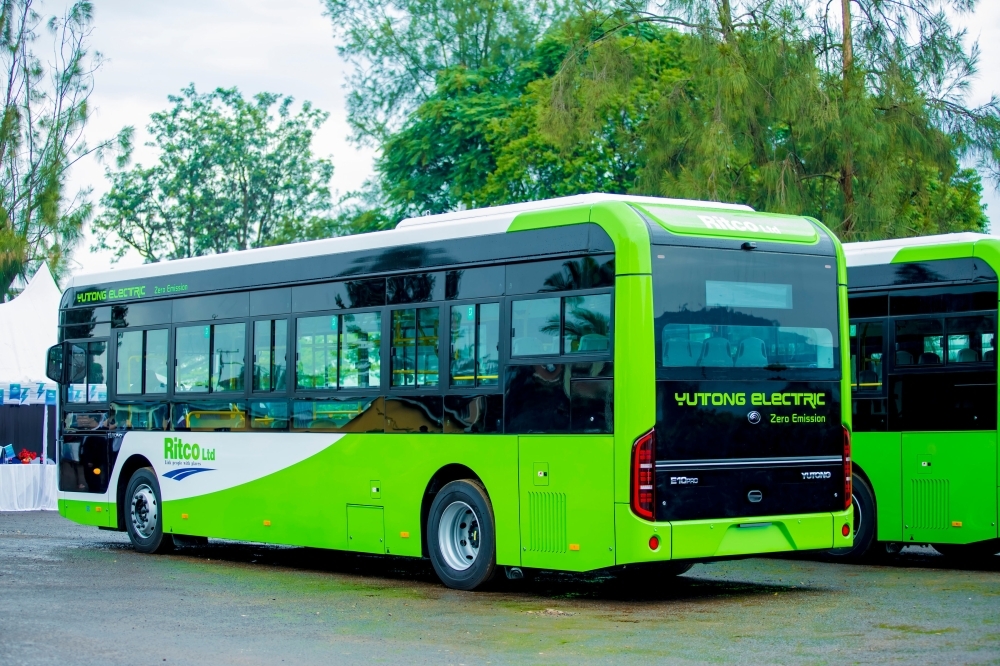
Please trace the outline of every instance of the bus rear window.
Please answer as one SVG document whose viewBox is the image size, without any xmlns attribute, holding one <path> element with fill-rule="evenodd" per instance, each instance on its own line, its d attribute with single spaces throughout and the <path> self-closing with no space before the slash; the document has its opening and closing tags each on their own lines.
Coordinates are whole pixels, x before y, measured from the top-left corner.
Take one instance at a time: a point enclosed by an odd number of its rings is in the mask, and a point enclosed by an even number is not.
<svg viewBox="0 0 1000 666">
<path fill-rule="evenodd" d="M 839 364 L 836 265 L 834 257 L 714 249 L 654 246 L 653 270 L 656 346 L 659 378 L 756 377 L 829 374 L 833 378 Z"/>
</svg>

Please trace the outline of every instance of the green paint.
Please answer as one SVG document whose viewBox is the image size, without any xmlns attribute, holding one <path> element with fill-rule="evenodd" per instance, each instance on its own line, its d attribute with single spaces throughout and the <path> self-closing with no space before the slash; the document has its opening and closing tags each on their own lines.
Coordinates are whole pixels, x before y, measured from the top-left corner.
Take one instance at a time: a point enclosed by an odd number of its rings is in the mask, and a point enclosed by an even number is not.
<svg viewBox="0 0 1000 666">
<path fill-rule="evenodd" d="M 58 499 L 58 508 L 60 515 L 76 523 L 101 527 L 117 527 L 117 516 L 116 507 L 113 502 L 106 502 L 83 500 L 74 500 Z M 95 496 L 103 498 L 104 494 Z"/>
<path fill-rule="evenodd" d="M 796 216 L 778 215 L 744 211 L 701 209 L 649 204 L 637 204 L 636 206 L 655 220 L 668 231 L 675 234 L 808 244 L 815 244 L 820 239 L 816 227 L 806 218 Z"/>
<path fill-rule="evenodd" d="M 901 459 L 901 437 L 900 433 L 875 432 L 863 432 L 853 434 L 852 445 L 852 458 L 855 465 L 869 480 L 876 495 L 877 525 L 877 538 L 882 541 L 902 541 L 902 483 L 900 471 Z"/>
<path fill-rule="evenodd" d="M 947 244 L 943 244 L 906 247 L 900 249 L 892 259 L 892 264 L 922 262 L 949 259 L 970 257 L 974 255 L 974 247 L 979 243 L 953 243 Z"/>
<path fill-rule="evenodd" d="M 733 555 L 823 549 L 850 545 L 851 537 L 842 537 L 839 531 L 844 522 L 850 523 L 850 513 L 773 516 L 737 519 L 684 521 L 673 524 L 673 559 L 685 559 L 729 556 Z"/>
</svg>

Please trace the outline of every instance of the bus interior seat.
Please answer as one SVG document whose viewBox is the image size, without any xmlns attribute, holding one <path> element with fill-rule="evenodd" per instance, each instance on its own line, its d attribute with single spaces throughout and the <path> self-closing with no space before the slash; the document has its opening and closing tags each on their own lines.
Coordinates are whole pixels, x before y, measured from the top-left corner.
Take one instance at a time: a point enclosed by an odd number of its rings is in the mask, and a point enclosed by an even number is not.
<svg viewBox="0 0 1000 666">
<path fill-rule="evenodd" d="M 730 343 L 728 339 L 720 337 L 707 338 L 703 343 L 700 356 L 697 365 L 703 367 L 733 367 L 733 361 Z"/>
<path fill-rule="evenodd" d="M 663 367 L 695 367 L 697 360 L 693 353 L 691 342 L 687 340 L 682 340 L 665 338 L 662 342 L 662 363 Z"/>
<path fill-rule="evenodd" d="M 957 361 L 961 363 L 972 363 L 980 361 L 978 351 L 972 348 L 964 348 L 958 350 Z"/>
<path fill-rule="evenodd" d="M 735 367 L 766 367 L 768 363 L 765 344 L 763 340 L 753 337 L 744 339 L 740 342 L 737 355 L 735 362 Z"/>
<path fill-rule="evenodd" d="M 593 333 L 583 335 L 580 339 L 578 350 L 580 352 L 593 351 L 607 351 L 609 341 L 607 335 Z"/>
<path fill-rule="evenodd" d="M 918 364 L 922 365 L 941 364 L 941 359 L 937 354 L 930 352 L 921 353 L 918 359 Z"/>
<path fill-rule="evenodd" d="M 897 351 L 895 361 L 896 365 L 912 365 L 914 361 L 913 355 L 906 351 Z"/>
<path fill-rule="evenodd" d="M 995 349 L 990 349 L 984 352 L 983 360 L 989 362 L 994 361 L 995 357 Z"/>
</svg>

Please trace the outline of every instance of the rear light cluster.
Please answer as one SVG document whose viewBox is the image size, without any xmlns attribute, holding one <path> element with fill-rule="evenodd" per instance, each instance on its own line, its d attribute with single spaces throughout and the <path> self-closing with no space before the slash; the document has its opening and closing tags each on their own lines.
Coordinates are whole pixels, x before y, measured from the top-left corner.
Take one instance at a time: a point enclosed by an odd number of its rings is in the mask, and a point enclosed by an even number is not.
<svg viewBox="0 0 1000 666">
<path fill-rule="evenodd" d="M 640 517 L 649 520 L 654 520 L 655 496 L 655 467 L 654 463 L 655 445 L 655 432 L 651 430 L 636 440 L 632 453 L 631 484 L 631 506 L 634 513 Z"/>
<path fill-rule="evenodd" d="M 843 429 L 844 439 L 843 443 L 844 447 L 843 456 L 844 490 L 844 510 L 849 509 L 852 505 L 852 474 L 851 451 L 851 435 L 846 425 Z"/>
</svg>

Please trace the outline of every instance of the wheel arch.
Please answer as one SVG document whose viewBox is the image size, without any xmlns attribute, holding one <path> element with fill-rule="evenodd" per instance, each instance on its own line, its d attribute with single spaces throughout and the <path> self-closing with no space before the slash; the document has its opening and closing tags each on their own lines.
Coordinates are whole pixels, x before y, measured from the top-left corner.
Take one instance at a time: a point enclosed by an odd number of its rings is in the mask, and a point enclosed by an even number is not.
<svg viewBox="0 0 1000 666">
<path fill-rule="evenodd" d="M 146 467 L 153 467 L 150 461 L 144 456 L 138 454 L 134 454 L 128 458 L 122 466 L 119 473 L 116 491 L 117 522 L 117 526 L 118 531 L 125 531 L 124 501 L 127 488 L 132 476 L 136 470 Z"/>
<path fill-rule="evenodd" d="M 427 483 L 421 502 L 421 512 L 420 516 L 422 557 L 429 557 L 427 541 L 427 523 L 431 506 L 436 495 L 445 485 L 453 481 L 468 479 L 474 480 L 481 485 L 489 498 L 489 491 L 479 475 L 466 465 L 455 463 L 444 466 L 437 470 Z"/>
</svg>

